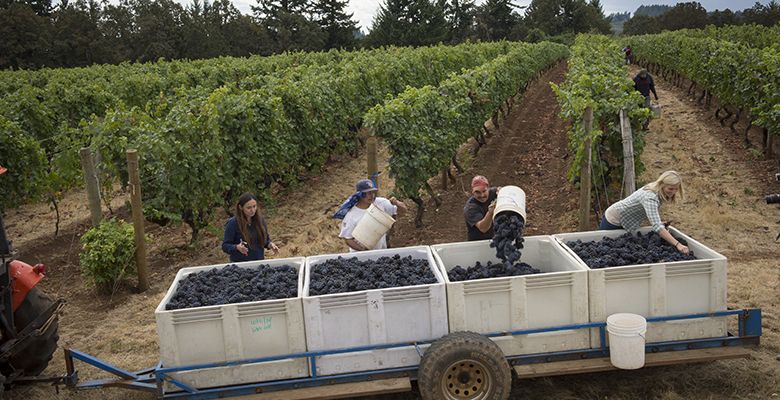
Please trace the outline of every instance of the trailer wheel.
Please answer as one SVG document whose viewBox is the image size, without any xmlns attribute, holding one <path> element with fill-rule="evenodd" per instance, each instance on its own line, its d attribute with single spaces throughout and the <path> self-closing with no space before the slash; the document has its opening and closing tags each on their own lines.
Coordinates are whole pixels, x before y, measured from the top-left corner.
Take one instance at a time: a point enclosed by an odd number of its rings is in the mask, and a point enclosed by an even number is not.
<svg viewBox="0 0 780 400">
<path fill-rule="evenodd" d="M 31 342 L 20 352 L 10 359 L 7 364 L 0 366 L 3 372 L 9 372 L 13 369 L 23 371 L 23 376 L 36 376 L 45 370 L 57 347 L 58 335 L 58 322 L 57 317 L 41 335 L 31 338 Z M 34 321 L 36 317 L 47 310 L 54 303 L 49 297 L 34 286 L 14 313 L 14 319 L 18 332 Z"/>
<path fill-rule="evenodd" d="M 435 341 L 425 352 L 420 365 L 418 379 L 419 390 L 423 400 L 437 400 L 441 399 L 454 400 L 501 400 L 508 399 L 511 389 L 511 371 L 503 353 L 497 345 L 488 338 L 473 332 L 455 332 Z"/>
</svg>

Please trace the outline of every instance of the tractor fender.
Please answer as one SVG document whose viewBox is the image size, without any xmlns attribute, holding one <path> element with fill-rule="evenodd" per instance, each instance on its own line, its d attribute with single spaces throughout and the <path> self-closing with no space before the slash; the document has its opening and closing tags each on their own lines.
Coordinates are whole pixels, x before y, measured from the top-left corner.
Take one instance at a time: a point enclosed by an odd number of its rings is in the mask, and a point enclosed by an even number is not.
<svg viewBox="0 0 780 400">
<path fill-rule="evenodd" d="M 44 277 L 41 268 L 36 268 L 28 264 L 18 260 L 14 260 L 9 263 L 9 270 L 11 278 L 12 302 L 12 308 L 14 312 L 22 303 L 31 289 L 35 287 Z"/>
</svg>

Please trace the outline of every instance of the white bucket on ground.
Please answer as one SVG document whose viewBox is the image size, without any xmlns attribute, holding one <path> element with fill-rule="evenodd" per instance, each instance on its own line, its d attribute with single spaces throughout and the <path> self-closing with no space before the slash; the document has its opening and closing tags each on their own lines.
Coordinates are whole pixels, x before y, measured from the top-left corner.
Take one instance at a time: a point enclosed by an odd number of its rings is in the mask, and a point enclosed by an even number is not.
<svg viewBox="0 0 780 400">
<path fill-rule="evenodd" d="M 503 186 L 497 194 L 496 204 L 493 215 L 495 216 L 504 211 L 510 211 L 518 214 L 522 217 L 524 222 L 526 222 L 526 199 L 525 192 L 520 188 L 516 186 Z"/>
<path fill-rule="evenodd" d="M 618 313 L 610 315 L 607 319 L 607 330 L 609 337 L 610 360 L 613 366 L 622 369 L 638 369 L 644 366 L 645 362 L 645 335 L 647 327 L 647 323 L 645 318 L 639 315 L 627 313 Z"/>
<path fill-rule="evenodd" d="M 662 108 L 660 105 L 656 104 L 651 104 L 650 108 L 654 118 L 660 118 L 662 114 Z"/>
<path fill-rule="evenodd" d="M 356 226 L 352 233 L 352 237 L 369 249 L 373 249 L 381 238 L 392 226 L 395 221 L 391 216 L 373 204 L 372 203 Z"/>
</svg>

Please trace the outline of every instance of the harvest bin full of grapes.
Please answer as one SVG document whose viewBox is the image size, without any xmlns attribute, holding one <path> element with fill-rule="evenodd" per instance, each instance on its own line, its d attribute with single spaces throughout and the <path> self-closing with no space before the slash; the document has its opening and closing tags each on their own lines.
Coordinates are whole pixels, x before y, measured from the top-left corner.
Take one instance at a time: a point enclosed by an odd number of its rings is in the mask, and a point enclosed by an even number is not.
<svg viewBox="0 0 780 400">
<path fill-rule="evenodd" d="M 690 255 L 681 254 L 652 231 L 652 227 L 643 227 L 633 236 L 624 230 L 563 233 L 554 235 L 564 247 L 584 266 L 588 267 L 590 321 L 604 321 L 611 313 L 626 312 L 651 317 L 717 312 L 726 310 L 727 258 L 672 227 L 667 228 L 673 236 L 692 250 Z M 698 338 L 722 337 L 726 335 L 726 319 L 721 317 L 686 319 L 652 324 L 647 328 L 647 342 L 683 340 Z M 591 346 L 596 347 L 601 346 L 599 335 L 591 333 Z"/>
<path fill-rule="evenodd" d="M 166 367 L 210 363 L 217 363 L 303 352 L 306 348 L 301 297 L 303 282 L 304 257 L 192 267 L 179 270 L 167 293 L 155 311 L 162 366 Z M 261 381 L 298 378 L 309 376 L 308 361 L 304 358 L 176 372 L 175 377 L 191 386 L 201 388 Z"/>
</svg>

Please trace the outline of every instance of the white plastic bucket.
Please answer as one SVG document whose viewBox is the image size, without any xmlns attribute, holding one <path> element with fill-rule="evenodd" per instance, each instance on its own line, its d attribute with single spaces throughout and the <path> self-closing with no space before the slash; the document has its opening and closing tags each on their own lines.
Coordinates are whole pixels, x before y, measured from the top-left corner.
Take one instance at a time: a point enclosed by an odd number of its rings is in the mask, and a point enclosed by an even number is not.
<svg viewBox="0 0 780 400">
<path fill-rule="evenodd" d="M 503 186 L 497 194 L 496 205 L 493 215 L 495 216 L 502 212 L 509 211 L 516 213 L 522 216 L 524 222 L 526 222 L 526 197 L 524 191 L 520 188 L 516 186 Z"/>
<path fill-rule="evenodd" d="M 390 229 L 395 221 L 391 216 L 373 204 L 372 203 L 356 226 L 352 233 L 352 237 L 369 249 L 373 249 L 379 241 L 382 236 Z"/>
<path fill-rule="evenodd" d="M 627 313 L 617 313 L 610 315 L 607 319 L 607 329 L 609 337 L 610 360 L 612 365 L 621 369 L 638 369 L 644 366 L 645 362 L 645 336 L 647 325 L 646 319 L 639 315 Z"/>
<path fill-rule="evenodd" d="M 662 114 L 662 108 L 660 105 L 656 104 L 651 104 L 650 108 L 654 118 L 660 118 Z"/>
</svg>

